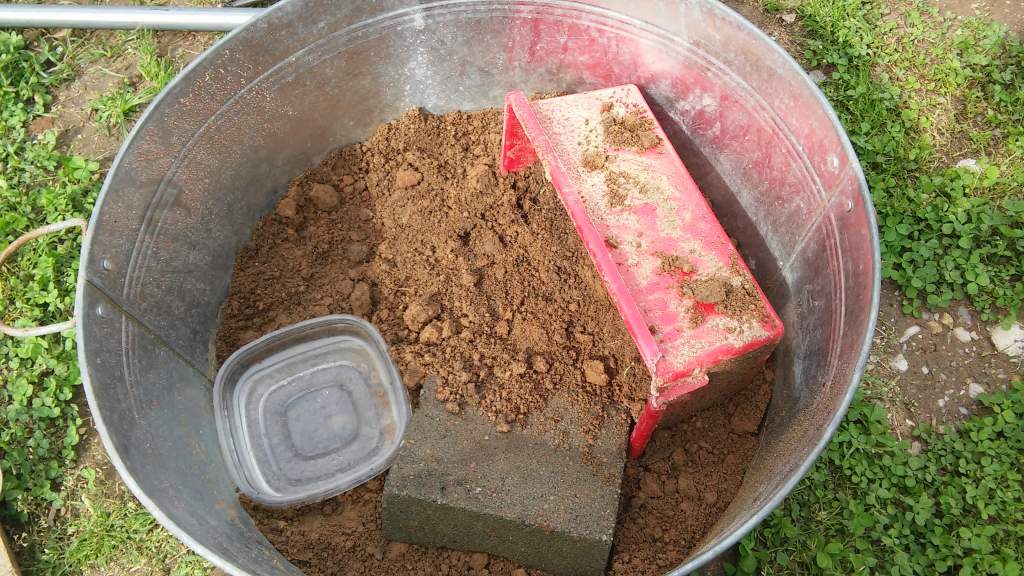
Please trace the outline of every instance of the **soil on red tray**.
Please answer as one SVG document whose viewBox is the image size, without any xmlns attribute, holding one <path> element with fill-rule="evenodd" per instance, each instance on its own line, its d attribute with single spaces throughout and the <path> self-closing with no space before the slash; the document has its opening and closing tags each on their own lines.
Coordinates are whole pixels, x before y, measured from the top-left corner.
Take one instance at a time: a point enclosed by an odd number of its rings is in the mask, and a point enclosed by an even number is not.
<svg viewBox="0 0 1024 576">
<path fill-rule="evenodd" d="M 604 144 L 614 147 L 646 151 L 659 145 L 662 141 L 655 131 L 655 121 L 640 110 L 631 110 L 619 103 L 613 102 L 604 102 L 601 109 L 601 121 Z"/>
<path fill-rule="evenodd" d="M 618 405 L 636 417 L 646 398 L 650 377 L 559 201 L 539 168 L 501 177 L 496 169 L 501 127 L 499 110 L 431 116 L 416 111 L 381 126 L 368 141 L 338 150 L 292 183 L 275 210 L 261 220 L 238 257 L 217 341 L 218 360 L 266 332 L 309 318 L 334 313 L 354 313 L 372 320 L 383 334 L 413 398 L 425 378 L 437 379 L 438 396 L 452 411 L 477 410 L 490 417 L 499 432 L 513 431 L 541 409 L 554 388 L 570 390 L 573 406 L 582 414 L 602 414 L 594 406 Z M 736 493 L 758 440 L 746 420 L 760 421 L 770 392 L 761 382 L 742 395 L 657 434 L 645 458 L 627 465 L 611 572 L 618 574 L 653 574 L 679 563 L 720 515 Z M 382 478 L 326 502 L 289 510 L 273 510 L 247 505 L 261 530 L 295 564 L 311 575 L 430 573 L 524 574 L 512 562 L 491 556 L 388 543 L 378 524 Z M 580 432 L 591 435 L 602 422 L 589 420 Z"/>
</svg>

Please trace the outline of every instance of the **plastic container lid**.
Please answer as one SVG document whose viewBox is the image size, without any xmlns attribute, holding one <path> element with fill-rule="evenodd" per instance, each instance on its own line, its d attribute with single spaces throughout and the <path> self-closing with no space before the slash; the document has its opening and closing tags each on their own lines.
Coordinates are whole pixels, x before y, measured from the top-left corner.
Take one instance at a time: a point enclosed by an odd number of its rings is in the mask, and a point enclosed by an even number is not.
<svg viewBox="0 0 1024 576">
<path fill-rule="evenodd" d="M 270 506 L 292 505 L 322 500 L 355 487 L 384 471 L 394 458 L 401 443 L 411 412 L 407 393 L 379 332 L 369 323 L 355 316 L 335 315 L 312 319 L 272 332 L 239 349 L 227 359 L 217 374 L 214 390 L 215 415 L 221 445 L 229 472 L 241 491 L 259 503 Z"/>
</svg>

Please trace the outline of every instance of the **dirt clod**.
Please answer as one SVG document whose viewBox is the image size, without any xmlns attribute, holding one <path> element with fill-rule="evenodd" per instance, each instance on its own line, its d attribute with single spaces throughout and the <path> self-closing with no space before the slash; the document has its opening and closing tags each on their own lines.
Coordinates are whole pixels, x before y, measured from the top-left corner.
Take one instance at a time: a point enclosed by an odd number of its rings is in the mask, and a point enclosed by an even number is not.
<svg viewBox="0 0 1024 576">
<path fill-rule="evenodd" d="M 366 262 L 370 256 L 370 248 L 366 244 L 358 243 L 350 244 L 346 249 L 346 255 L 349 261 L 355 264 Z"/>
<path fill-rule="evenodd" d="M 718 313 L 738 319 L 754 319 L 763 320 L 767 312 L 762 302 L 757 288 L 736 261 L 726 273 L 684 278 L 680 283 L 680 289 L 684 295 L 692 298 L 700 303 L 714 305 L 714 310 Z M 704 319 L 703 310 L 695 310 L 690 318 L 699 325 Z"/>
<path fill-rule="evenodd" d="M 646 475 L 641 478 L 640 488 L 643 495 L 648 498 L 660 498 L 664 495 L 663 484 L 659 479 L 653 475 Z"/>
<path fill-rule="evenodd" d="M 311 187 L 309 194 L 310 198 L 316 207 L 321 210 L 326 211 L 334 210 L 339 206 L 340 202 L 338 194 L 334 187 L 326 184 L 318 183 L 314 183 Z"/>
<path fill-rule="evenodd" d="M 429 324 L 420 331 L 419 337 L 419 341 L 424 344 L 436 344 L 440 342 L 444 334 L 443 325 L 435 320 Z"/>
<path fill-rule="evenodd" d="M 294 198 L 286 197 L 279 203 L 275 211 L 276 214 L 286 219 L 294 219 L 298 214 L 298 207 Z"/>
<path fill-rule="evenodd" d="M 534 371 L 541 373 L 547 373 L 550 367 L 547 361 L 543 356 L 539 355 L 534 355 L 531 360 L 531 365 Z"/>
<path fill-rule="evenodd" d="M 422 180 L 422 174 L 410 168 L 403 168 L 396 173 L 395 178 L 395 188 L 400 189 L 408 188 L 419 184 Z"/>
<path fill-rule="evenodd" d="M 487 192 L 496 188 L 498 184 L 494 170 L 489 164 L 481 163 L 470 169 L 467 175 L 468 182 L 477 190 L 483 192 Z"/>
<path fill-rule="evenodd" d="M 370 287 L 366 282 L 358 282 L 354 287 L 348 299 L 352 313 L 361 316 L 367 316 L 371 310 L 372 306 Z"/>
<path fill-rule="evenodd" d="M 486 568 L 489 562 L 490 558 L 487 554 L 481 553 L 474 553 L 470 558 L 469 564 L 473 569 L 478 571 L 482 570 Z"/>
<path fill-rule="evenodd" d="M 662 274 L 671 275 L 681 273 L 685 274 L 692 273 L 695 269 L 691 263 L 686 258 L 676 254 L 670 254 L 668 255 L 662 255 L 659 266 L 659 270 Z"/>
<path fill-rule="evenodd" d="M 700 302 L 715 304 L 724 301 L 728 294 L 730 287 L 727 280 L 719 277 L 712 277 L 694 281 L 691 286 L 691 293 L 694 298 Z"/>
<path fill-rule="evenodd" d="M 411 545 L 401 542 L 390 542 L 387 547 L 386 557 L 391 560 L 395 560 L 401 557 L 409 551 Z"/>
<path fill-rule="evenodd" d="M 584 168 L 590 171 L 595 171 L 600 170 L 605 167 L 608 157 L 604 151 L 594 148 L 589 148 L 582 154 L 581 163 Z"/>
<path fill-rule="evenodd" d="M 584 376 L 586 381 L 597 386 L 603 386 L 607 385 L 609 378 L 605 371 L 605 364 L 599 360 L 588 360 L 583 363 Z"/>
<path fill-rule="evenodd" d="M 429 322 L 435 319 L 440 312 L 441 308 L 437 303 L 431 302 L 412 302 L 403 315 L 403 319 L 408 329 L 417 332 L 425 326 Z"/>
</svg>

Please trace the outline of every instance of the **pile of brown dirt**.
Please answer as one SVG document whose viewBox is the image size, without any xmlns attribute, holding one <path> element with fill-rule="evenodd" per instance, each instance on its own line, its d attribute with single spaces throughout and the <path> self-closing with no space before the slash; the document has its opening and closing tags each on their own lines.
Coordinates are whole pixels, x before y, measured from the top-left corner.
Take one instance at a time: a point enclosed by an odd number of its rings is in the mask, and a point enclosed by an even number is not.
<svg viewBox="0 0 1024 576">
<path fill-rule="evenodd" d="M 266 509 L 243 499 L 244 504 L 265 536 L 292 562 L 310 576 L 364 575 L 369 576 L 428 575 L 450 576 L 482 573 L 485 568 L 492 575 L 521 576 L 542 574 L 536 571 L 528 571 L 505 559 L 484 554 L 425 547 L 390 541 L 384 538 L 379 521 L 384 478 L 380 477 L 325 502 L 289 509 Z"/>
<path fill-rule="evenodd" d="M 648 374 L 559 200 L 538 169 L 499 178 L 494 155 L 500 143 L 500 113 L 496 111 L 429 116 L 416 111 L 381 127 L 368 142 L 341 149 L 292 184 L 275 212 L 264 217 L 238 258 L 217 344 L 218 359 L 265 332 L 311 317 L 331 313 L 355 313 L 371 319 L 383 334 L 408 385 L 415 389 L 423 377 L 438 378 L 438 397 L 457 411 L 468 405 L 485 413 L 502 430 L 522 424 L 530 413 L 539 410 L 554 387 L 571 390 L 575 402 L 588 414 L 595 405 L 617 404 L 637 415 L 650 387 Z"/>
<path fill-rule="evenodd" d="M 757 433 L 771 394 L 769 382 L 763 380 L 755 383 L 723 404 L 706 409 L 672 427 L 656 431 L 643 457 L 638 461 L 628 461 L 624 476 L 622 497 L 609 573 L 616 576 L 628 576 L 661 574 L 681 563 L 728 507 L 738 491 L 759 442 Z"/>
<path fill-rule="evenodd" d="M 381 126 L 367 142 L 340 149 L 293 182 L 275 210 L 261 220 L 238 257 L 217 343 L 217 357 L 221 361 L 239 347 L 265 333 L 308 318 L 335 313 L 355 313 L 371 319 L 384 336 L 414 398 L 424 379 L 437 379 L 438 396 L 452 411 L 479 410 L 493 421 L 498 432 L 513 430 L 539 411 L 555 389 L 568 390 L 579 414 L 601 414 L 592 408 L 618 404 L 636 416 L 646 398 L 650 378 L 556 194 L 539 168 L 501 177 L 496 169 L 501 127 L 499 110 L 431 116 L 416 111 Z M 741 397 L 657 434 L 644 459 L 627 464 L 622 510 L 611 567 L 614 574 L 654 574 L 681 561 L 734 496 L 758 439 L 746 429 L 733 433 L 730 424 Z M 379 512 L 382 478 L 325 502 L 289 510 L 269 510 L 247 505 L 261 530 L 293 562 L 311 576 L 346 574 L 525 574 L 523 570 L 500 558 L 386 542 L 380 530 Z M 664 457 L 666 450 L 692 444 L 691 438 L 701 438 L 679 468 Z M 677 492 L 684 472 L 693 477 L 697 492 Z M 590 420 L 580 433 L 591 434 L 602 422 Z M 710 491 L 715 500 L 690 497 Z"/>
</svg>

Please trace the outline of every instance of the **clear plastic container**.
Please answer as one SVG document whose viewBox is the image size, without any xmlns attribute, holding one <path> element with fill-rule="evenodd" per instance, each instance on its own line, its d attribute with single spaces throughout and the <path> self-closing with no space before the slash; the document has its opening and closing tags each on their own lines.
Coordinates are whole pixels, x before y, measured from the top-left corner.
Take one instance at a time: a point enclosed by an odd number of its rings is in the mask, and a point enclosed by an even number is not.
<svg viewBox="0 0 1024 576">
<path fill-rule="evenodd" d="M 269 506 L 295 505 L 325 499 L 355 487 L 384 471 L 391 463 L 401 443 L 411 411 L 407 393 L 379 332 L 369 323 L 355 316 L 335 315 L 312 319 L 272 332 L 239 349 L 227 359 L 217 374 L 214 391 L 215 414 L 221 446 L 229 471 L 240 490 L 257 502 Z"/>
</svg>

